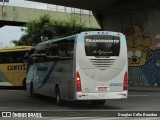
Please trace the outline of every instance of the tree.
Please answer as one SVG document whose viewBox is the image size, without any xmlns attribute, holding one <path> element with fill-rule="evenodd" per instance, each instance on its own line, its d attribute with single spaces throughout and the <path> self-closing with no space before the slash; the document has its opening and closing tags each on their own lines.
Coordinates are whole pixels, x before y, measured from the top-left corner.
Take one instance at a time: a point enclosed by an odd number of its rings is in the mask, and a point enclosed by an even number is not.
<svg viewBox="0 0 160 120">
<path fill-rule="evenodd" d="M 79 18 L 75 15 L 72 15 L 69 19 L 65 21 L 52 19 L 49 15 L 45 15 L 38 18 L 39 19 L 32 20 L 26 24 L 26 28 L 24 28 L 21 30 L 25 32 L 24 33 L 19 40 L 17 40 L 11 41 L 16 45 L 29 45 L 33 46 L 39 43 L 45 39 L 50 39 L 62 37 L 72 35 L 77 33 L 83 31 L 93 30 L 95 28 L 86 28 L 84 24 L 84 22 L 78 22 L 80 21 L 76 19 Z"/>
</svg>

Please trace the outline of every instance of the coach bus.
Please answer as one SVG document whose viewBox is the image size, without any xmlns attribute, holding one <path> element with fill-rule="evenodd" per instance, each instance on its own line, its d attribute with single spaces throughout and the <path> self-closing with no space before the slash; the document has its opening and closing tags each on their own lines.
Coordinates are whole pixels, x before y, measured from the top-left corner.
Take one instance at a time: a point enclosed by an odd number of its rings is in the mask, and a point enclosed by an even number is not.
<svg viewBox="0 0 160 120">
<path fill-rule="evenodd" d="M 31 49 L 31 46 L 15 46 L 17 47 L 12 47 L 0 48 L 0 88 L 12 88 L 10 89 L 15 88 L 20 89 L 25 87 L 25 79 L 26 71 L 26 67 L 23 63 L 23 58 L 26 53 Z"/>
<path fill-rule="evenodd" d="M 92 104 L 100 105 L 104 105 L 107 99 L 122 99 L 127 98 L 128 94 L 128 68 L 126 40 L 124 35 L 122 33 L 105 31 L 90 31 L 86 32 L 82 32 L 78 34 L 63 38 L 46 41 L 38 44 L 28 53 L 27 62 L 28 69 L 26 77 L 26 87 L 31 96 L 35 96 L 39 94 L 49 96 L 56 98 L 56 102 L 59 106 L 63 100 L 68 101 L 88 101 Z"/>
</svg>

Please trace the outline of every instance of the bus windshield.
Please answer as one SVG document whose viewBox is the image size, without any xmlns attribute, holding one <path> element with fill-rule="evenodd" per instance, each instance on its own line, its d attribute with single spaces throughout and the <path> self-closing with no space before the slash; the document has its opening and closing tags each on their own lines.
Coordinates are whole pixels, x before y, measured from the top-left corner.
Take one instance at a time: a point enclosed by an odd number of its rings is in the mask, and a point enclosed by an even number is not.
<svg viewBox="0 0 160 120">
<path fill-rule="evenodd" d="M 120 37 L 116 36 L 104 35 L 91 35 L 89 36 L 85 36 L 85 50 L 86 56 L 119 56 L 120 48 Z"/>
</svg>

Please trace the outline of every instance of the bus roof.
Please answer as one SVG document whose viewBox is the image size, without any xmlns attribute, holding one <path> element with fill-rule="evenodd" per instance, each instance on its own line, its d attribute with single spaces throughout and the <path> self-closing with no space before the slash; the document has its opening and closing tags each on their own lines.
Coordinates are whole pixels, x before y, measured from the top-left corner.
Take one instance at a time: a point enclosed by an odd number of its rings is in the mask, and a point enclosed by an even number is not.
<svg viewBox="0 0 160 120">
<path fill-rule="evenodd" d="M 66 39 L 66 40 L 70 40 L 68 39 L 74 37 L 78 34 L 74 34 L 76 35 L 73 35 L 61 38 L 52 39 L 42 42 L 41 42 L 34 47 L 41 45 L 49 43 L 56 42 Z"/>
<path fill-rule="evenodd" d="M 32 47 L 33 46 L 14 46 L 16 47 L 12 47 L 0 48 L 0 52 L 9 52 L 22 51 L 30 50 Z"/>
<path fill-rule="evenodd" d="M 47 44 L 49 43 L 61 41 L 65 39 L 68 40 L 73 37 L 74 37 L 79 34 L 85 34 L 89 35 L 93 34 L 100 35 L 109 35 L 107 34 L 112 35 L 120 36 L 118 35 L 122 34 L 123 34 L 123 33 L 111 31 L 85 31 L 72 35 L 65 37 L 60 38 L 52 39 L 42 42 L 41 42 L 34 47 L 36 47 L 40 45 Z"/>
</svg>

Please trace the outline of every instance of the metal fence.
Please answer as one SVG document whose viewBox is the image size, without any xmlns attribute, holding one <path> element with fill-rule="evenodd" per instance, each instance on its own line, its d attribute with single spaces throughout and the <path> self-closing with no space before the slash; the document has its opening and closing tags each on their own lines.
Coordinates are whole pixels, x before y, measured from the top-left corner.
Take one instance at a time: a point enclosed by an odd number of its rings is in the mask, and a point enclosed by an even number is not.
<svg viewBox="0 0 160 120">
<path fill-rule="evenodd" d="M 92 12 L 87 10 L 75 8 L 62 6 L 54 5 L 52 5 L 48 4 L 47 6 L 47 10 L 52 10 L 58 12 L 62 12 L 71 13 L 75 13 L 89 15 L 93 15 Z"/>
</svg>

